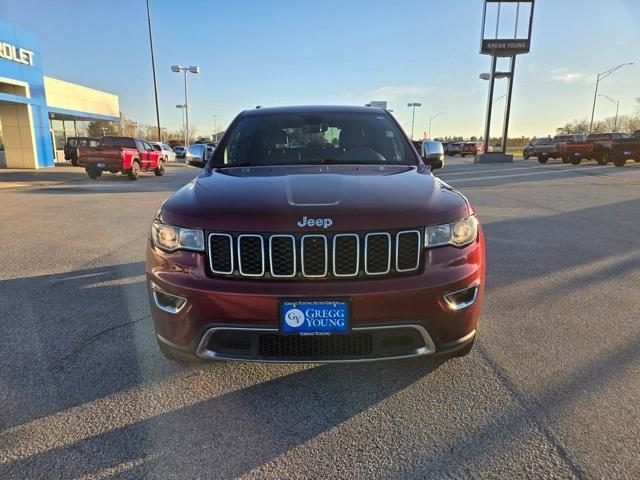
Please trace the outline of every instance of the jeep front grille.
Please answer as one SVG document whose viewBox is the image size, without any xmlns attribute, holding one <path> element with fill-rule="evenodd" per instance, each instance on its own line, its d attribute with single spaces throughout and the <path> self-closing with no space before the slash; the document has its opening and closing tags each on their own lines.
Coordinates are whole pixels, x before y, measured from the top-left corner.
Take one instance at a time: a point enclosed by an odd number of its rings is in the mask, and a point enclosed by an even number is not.
<svg viewBox="0 0 640 480">
<path fill-rule="evenodd" d="M 376 232 L 321 234 L 258 234 L 208 233 L 208 252 L 210 273 L 216 276 L 235 277 L 259 277 L 282 280 L 299 278 L 306 279 L 331 279 L 335 280 L 362 277 L 374 278 L 412 274 L 419 270 L 422 258 L 423 240 L 420 230 L 406 230 L 394 232 Z"/>
</svg>

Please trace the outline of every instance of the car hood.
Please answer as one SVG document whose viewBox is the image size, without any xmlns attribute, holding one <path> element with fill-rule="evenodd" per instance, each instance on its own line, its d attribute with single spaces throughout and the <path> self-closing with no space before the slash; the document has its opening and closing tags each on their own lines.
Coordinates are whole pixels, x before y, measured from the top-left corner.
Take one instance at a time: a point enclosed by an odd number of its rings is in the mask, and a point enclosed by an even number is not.
<svg viewBox="0 0 640 480">
<path fill-rule="evenodd" d="M 469 214 L 468 202 L 461 194 L 434 177 L 426 167 L 396 166 L 344 166 L 331 165 L 327 166 L 284 166 L 216 169 L 204 172 L 166 201 L 158 216 L 165 223 L 190 228 L 223 231 L 295 232 L 300 231 L 348 231 L 407 228 L 450 222 L 465 217 Z M 326 230 L 324 226 L 302 226 L 298 224 L 305 217 L 312 219 L 331 219 L 331 224 Z"/>
</svg>

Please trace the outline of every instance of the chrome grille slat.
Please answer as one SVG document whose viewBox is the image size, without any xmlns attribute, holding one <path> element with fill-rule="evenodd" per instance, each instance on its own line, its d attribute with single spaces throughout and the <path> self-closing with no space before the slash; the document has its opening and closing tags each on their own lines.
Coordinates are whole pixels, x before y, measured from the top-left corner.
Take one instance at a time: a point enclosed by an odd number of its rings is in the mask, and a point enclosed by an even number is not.
<svg viewBox="0 0 640 480">
<path fill-rule="evenodd" d="M 230 234 L 220 233 L 211 233 L 209 236 L 209 264 L 212 272 L 218 274 L 222 274 L 226 275 L 234 273 L 234 239 Z M 221 247 L 220 256 L 224 256 L 229 255 L 229 269 L 221 270 L 215 267 L 217 260 L 214 256 L 213 252 L 218 250 Z M 227 239 L 229 245 L 225 248 L 221 245 L 214 246 L 214 243 L 220 239 Z M 222 258 L 222 262 L 226 262 L 226 258 Z"/>
<path fill-rule="evenodd" d="M 391 268 L 391 235 L 386 232 L 377 232 L 373 233 L 369 233 L 365 235 L 365 273 L 368 275 L 383 275 L 389 273 Z M 380 250 L 378 249 L 386 248 L 387 252 L 387 262 L 386 268 L 378 270 L 369 268 L 370 264 L 370 259 L 373 264 L 373 252 L 374 248 Z M 371 239 L 376 239 L 379 238 L 386 238 L 386 247 L 382 246 L 370 246 L 370 243 L 373 243 Z M 375 259 L 376 262 L 379 259 Z"/>
<path fill-rule="evenodd" d="M 265 262 L 264 239 L 262 235 L 254 234 L 240 234 L 237 239 L 238 265 L 239 271 L 241 275 L 253 277 L 260 277 L 264 275 L 265 271 Z M 261 267 L 259 271 L 253 272 L 245 271 L 245 267 L 244 263 L 249 260 L 245 257 L 244 262 L 242 252 L 243 250 L 242 244 L 244 239 L 255 239 L 259 239 L 260 245 L 259 250 L 249 252 L 253 255 L 259 255 Z M 250 260 L 255 263 L 255 258 Z"/>
<path fill-rule="evenodd" d="M 421 255 L 420 256 L 422 242 L 420 230 L 412 230 L 410 231 L 401 231 L 396 234 L 395 249 L 395 253 L 396 271 L 401 273 L 415 270 L 419 267 Z M 403 266 L 404 262 L 410 262 L 410 259 L 406 258 L 401 258 L 401 242 L 409 236 L 413 236 L 417 246 L 418 247 L 414 250 L 407 247 L 402 250 L 406 254 L 411 251 L 416 252 L 416 260 L 414 264 L 411 264 L 406 267 Z"/>
<path fill-rule="evenodd" d="M 413 274 L 417 274 L 423 258 L 423 239 L 420 229 L 364 232 L 311 233 L 307 234 L 293 233 L 246 233 L 208 232 L 208 250 L 210 275 L 230 277 L 258 277 L 282 281 L 295 279 L 304 280 L 339 280 L 373 278 Z"/>
<path fill-rule="evenodd" d="M 297 265 L 296 244 L 296 240 L 293 235 L 283 234 L 274 234 L 269 237 L 269 255 L 270 273 L 275 278 L 291 278 L 296 276 Z M 274 268 L 274 240 L 283 239 L 287 239 L 291 241 L 292 273 L 288 274 L 276 273 L 277 268 Z"/>
<path fill-rule="evenodd" d="M 360 239 L 359 235 L 355 234 L 336 234 L 333 238 L 333 258 L 332 262 L 333 270 L 333 274 L 337 277 L 352 277 L 357 276 L 360 270 Z M 355 267 L 353 273 L 339 273 L 337 263 L 338 254 L 337 253 L 337 244 L 339 239 L 345 239 L 348 238 L 355 238 L 356 242 L 355 261 Z"/>
<path fill-rule="evenodd" d="M 317 234 L 310 234 L 302 236 L 300 244 L 301 244 L 301 268 L 303 276 L 309 278 L 322 278 L 327 276 L 328 272 L 328 251 L 327 238 L 325 235 Z M 309 258 L 311 252 L 308 252 L 306 261 L 305 258 L 305 242 L 314 239 L 322 239 L 324 252 L 323 259 L 324 268 L 322 274 L 308 272 L 311 267 L 311 262 L 314 261 L 317 263 L 317 259 L 313 259 Z M 314 249 L 315 247 L 309 247 Z"/>
</svg>

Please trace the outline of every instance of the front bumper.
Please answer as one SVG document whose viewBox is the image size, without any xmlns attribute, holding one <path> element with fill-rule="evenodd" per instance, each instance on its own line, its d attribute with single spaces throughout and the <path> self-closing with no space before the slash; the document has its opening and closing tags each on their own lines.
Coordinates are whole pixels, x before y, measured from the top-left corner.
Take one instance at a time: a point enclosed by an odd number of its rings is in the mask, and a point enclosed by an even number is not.
<svg viewBox="0 0 640 480">
<path fill-rule="evenodd" d="M 424 255 L 425 266 L 417 275 L 392 278 L 349 281 L 275 281 L 208 277 L 206 270 L 206 256 L 191 252 L 167 253 L 154 249 L 149 242 L 147 250 L 147 283 L 152 314 L 158 339 L 173 349 L 202 358 L 268 362 L 359 361 L 430 355 L 459 349 L 473 341 L 477 328 L 484 291 L 485 261 L 483 236 L 480 232 L 478 241 L 464 248 L 445 247 L 431 250 Z M 278 303 L 282 298 L 319 299 L 345 298 L 351 301 L 351 334 L 326 337 L 307 337 L 280 335 L 278 328 L 279 314 Z M 468 298 L 461 299 L 461 308 L 455 309 L 447 295 L 472 289 Z M 184 303 L 177 301 L 168 308 L 158 300 L 158 293 L 185 299 Z"/>
</svg>

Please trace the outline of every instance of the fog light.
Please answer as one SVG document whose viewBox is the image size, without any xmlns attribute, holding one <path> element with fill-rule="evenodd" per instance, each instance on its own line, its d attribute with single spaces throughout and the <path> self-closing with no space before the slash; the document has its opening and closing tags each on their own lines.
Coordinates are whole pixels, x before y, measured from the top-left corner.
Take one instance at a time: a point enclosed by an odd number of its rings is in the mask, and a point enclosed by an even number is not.
<svg viewBox="0 0 640 480">
<path fill-rule="evenodd" d="M 186 304 L 186 298 L 170 294 L 153 289 L 153 295 L 154 301 L 157 307 L 164 311 L 169 313 L 174 314 L 178 313 Z"/>
<path fill-rule="evenodd" d="M 478 284 L 464 289 L 449 293 L 444 295 L 444 299 L 450 310 L 459 311 L 472 305 L 476 302 L 479 290 Z"/>
</svg>

